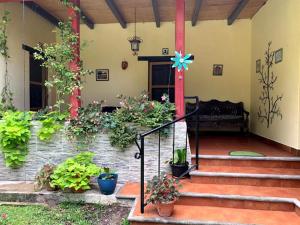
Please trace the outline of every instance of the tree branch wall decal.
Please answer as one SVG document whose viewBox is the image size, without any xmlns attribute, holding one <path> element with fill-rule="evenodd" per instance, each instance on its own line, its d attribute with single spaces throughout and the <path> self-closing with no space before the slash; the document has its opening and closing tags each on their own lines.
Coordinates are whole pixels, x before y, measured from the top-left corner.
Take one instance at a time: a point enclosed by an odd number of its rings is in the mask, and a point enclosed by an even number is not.
<svg viewBox="0 0 300 225">
<path fill-rule="evenodd" d="M 262 86 L 262 90 L 259 99 L 260 103 L 258 113 L 258 118 L 262 123 L 266 122 L 268 129 L 274 118 L 278 116 L 282 120 L 282 115 L 279 104 L 283 97 L 283 95 L 276 95 L 276 97 L 273 96 L 272 93 L 274 90 L 278 77 L 272 70 L 274 63 L 274 57 L 275 53 L 271 50 L 271 46 L 272 42 L 269 42 L 267 49 L 265 52 L 265 63 L 261 67 L 260 71 L 258 72 L 259 78 L 259 82 Z"/>
</svg>

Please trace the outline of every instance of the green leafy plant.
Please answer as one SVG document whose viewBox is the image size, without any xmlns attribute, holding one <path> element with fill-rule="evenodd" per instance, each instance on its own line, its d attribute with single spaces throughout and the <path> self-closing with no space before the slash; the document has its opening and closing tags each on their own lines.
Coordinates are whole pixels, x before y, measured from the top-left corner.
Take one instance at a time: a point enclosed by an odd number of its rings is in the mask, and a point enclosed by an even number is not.
<svg viewBox="0 0 300 225">
<path fill-rule="evenodd" d="M 102 119 L 101 112 L 101 103 L 94 101 L 94 102 L 90 104 L 86 107 L 83 107 L 79 108 L 78 113 L 78 117 L 71 119 L 66 129 L 69 140 L 78 144 L 77 147 L 81 148 L 80 147 L 80 145 L 85 146 L 90 143 L 95 139 L 95 135 L 101 130 L 101 123 Z"/>
<path fill-rule="evenodd" d="M 42 125 L 42 126 L 37 135 L 41 141 L 50 141 L 55 133 L 62 129 L 64 121 L 68 116 L 68 114 L 66 113 L 60 113 L 56 111 L 52 111 L 54 112 L 49 112 L 49 113 L 45 115 L 40 117 Z"/>
<path fill-rule="evenodd" d="M 81 192 L 90 189 L 90 178 L 93 176 L 98 176 L 102 170 L 102 169 L 92 162 L 93 157 L 95 153 L 89 152 L 83 152 L 73 157 L 68 159 L 62 163 L 58 165 L 51 176 L 51 182 L 50 184 L 52 188 L 58 188 L 64 190 L 70 190 L 74 192 Z"/>
<path fill-rule="evenodd" d="M 170 161 L 174 164 L 177 165 L 181 165 L 186 164 L 186 156 L 187 152 L 186 148 L 182 148 L 180 149 L 176 149 L 175 153 L 174 154 L 174 162 Z"/>
<path fill-rule="evenodd" d="M 82 89 L 82 79 L 78 78 L 92 73 L 91 71 L 83 69 L 83 61 L 78 60 L 79 56 L 74 50 L 74 46 L 78 45 L 79 38 L 78 34 L 73 31 L 72 27 L 71 18 L 65 22 L 59 22 L 58 31 L 60 42 L 56 43 L 49 44 L 45 43 L 44 44 L 40 44 L 35 48 L 37 51 L 34 55 L 34 59 L 43 61 L 42 66 L 52 71 L 52 79 L 46 80 L 45 85 L 49 88 L 55 88 L 57 95 L 57 101 L 55 105 L 59 110 L 62 104 L 66 104 L 64 100 L 66 96 L 70 95 L 76 90 Z M 71 62 L 74 63 L 73 69 L 69 67 Z"/>
<path fill-rule="evenodd" d="M 4 11 L 4 15 L 2 17 L 0 21 L 0 53 L 3 58 L 4 58 L 5 64 L 4 84 L 3 88 L 1 92 L 0 109 L 0 118 L 2 117 L 4 112 L 10 110 L 16 110 L 13 104 L 13 94 L 11 90 L 8 71 L 8 61 L 10 57 L 8 52 L 9 50 L 7 44 L 7 26 L 10 21 L 9 14 L 11 13 L 8 11 Z"/>
<path fill-rule="evenodd" d="M 115 171 L 114 171 L 111 169 L 106 167 L 102 170 L 101 174 L 105 174 L 105 176 L 102 176 L 101 179 L 104 180 L 110 180 L 115 178 L 114 173 L 115 175 Z"/>
<path fill-rule="evenodd" d="M 52 175 L 55 168 L 55 166 L 51 164 L 47 164 L 43 166 L 35 178 L 36 182 L 36 190 L 41 190 L 45 188 L 48 190 L 52 190 L 52 188 L 50 186 L 51 179 L 51 175 Z"/>
<path fill-rule="evenodd" d="M 136 128 L 132 127 L 129 126 L 126 122 L 122 120 L 122 115 L 117 113 L 109 114 L 105 114 L 103 117 L 103 127 L 107 129 L 108 131 L 110 142 L 112 146 L 115 146 L 121 149 L 121 150 L 125 150 L 129 145 L 133 143 L 136 137 L 137 133 L 137 132 Z"/>
<path fill-rule="evenodd" d="M 153 101 L 149 101 L 147 93 L 143 93 L 139 96 L 134 98 L 132 97 L 128 97 L 121 95 L 117 97 L 121 100 L 120 103 L 121 108 L 110 114 L 103 115 L 103 127 L 108 130 L 110 141 L 112 146 L 116 146 L 123 150 L 133 144 L 137 134 L 137 129 L 133 126 L 128 125 L 131 123 L 137 126 L 139 126 L 151 128 L 155 128 L 162 125 L 167 122 L 172 121 L 175 111 L 175 107 L 173 103 L 170 103 L 169 98 L 167 95 L 162 96 L 163 103 Z M 163 134 L 168 133 L 165 130 Z"/>
<path fill-rule="evenodd" d="M 180 189 L 179 181 L 173 178 L 169 177 L 168 176 L 167 174 L 163 173 L 159 176 L 154 176 L 152 180 L 147 183 L 147 186 L 146 191 L 147 197 L 146 204 L 154 203 L 152 204 L 161 203 L 168 203 L 178 199 L 179 195 L 180 195 L 178 189 L 179 187 Z"/>
<path fill-rule="evenodd" d="M 120 225 L 130 225 L 130 222 L 127 220 L 129 219 L 123 218 Z"/>
<path fill-rule="evenodd" d="M 15 112 L 9 111 L 4 113 L 3 121 L 0 124 L 0 146 L 2 151 L 4 155 L 5 162 L 7 167 L 18 168 L 24 164 L 26 156 L 28 152 L 28 143 L 31 136 L 30 125 L 31 117 L 30 113 L 24 112 Z"/>
</svg>

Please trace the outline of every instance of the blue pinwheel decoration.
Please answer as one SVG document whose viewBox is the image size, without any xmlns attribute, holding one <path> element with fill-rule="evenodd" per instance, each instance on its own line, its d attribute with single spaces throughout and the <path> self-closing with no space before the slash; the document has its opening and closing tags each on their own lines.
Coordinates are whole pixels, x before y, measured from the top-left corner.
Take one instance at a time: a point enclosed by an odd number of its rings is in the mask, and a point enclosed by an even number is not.
<svg viewBox="0 0 300 225">
<path fill-rule="evenodd" d="M 188 70 L 188 65 L 192 63 L 194 61 L 189 59 L 192 55 L 193 54 L 188 54 L 184 56 L 183 56 L 181 52 L 177 53 L 179 52 L 175 51 L 175 57 L 170 59 L 172 60 L 171 61 L 175 62 L 174 63 L 172 66 L 172 68 L 177 68 L 179 73 L 180 71 L 184 70 L 182 69 Z"/>
</svg>

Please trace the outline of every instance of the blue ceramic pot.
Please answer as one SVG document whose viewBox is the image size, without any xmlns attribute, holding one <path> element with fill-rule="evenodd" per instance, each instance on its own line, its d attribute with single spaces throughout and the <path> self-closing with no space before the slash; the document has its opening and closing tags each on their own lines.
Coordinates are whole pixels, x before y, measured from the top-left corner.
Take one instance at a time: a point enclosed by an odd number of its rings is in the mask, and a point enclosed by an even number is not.
<svg viewBox="0 0 300 225">
<path fill-rule="evenodd" d="M 116 186 L 118 178 L 118 174 L 108 174 L 113 177 L 110 179 L 105 179 L 105 178 L 107 175 L 107 173 L 104 173 L 100 175 L 97 180 L 98 182 L 99 187 L 102 194 L 106 195 L 110 195 L 114 193 Z"/>
</svg>

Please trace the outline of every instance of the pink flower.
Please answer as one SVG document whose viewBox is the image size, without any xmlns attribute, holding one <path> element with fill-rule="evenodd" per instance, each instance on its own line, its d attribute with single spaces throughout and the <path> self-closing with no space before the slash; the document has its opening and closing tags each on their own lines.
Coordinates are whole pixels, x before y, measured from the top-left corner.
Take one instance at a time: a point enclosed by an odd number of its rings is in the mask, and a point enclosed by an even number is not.
<svg viewBox="0 0 300 225">
<path fill-rule="evenodd" d="M 6 220 L 8 216 L 7 215 L 6 213 L 3 213 L 1 216 L 2 219 L 5 220 Z"/>
<path fill-rule="evenodd" d="M 161 98 L 162 101 L 166 101 L 167 98 L 164 94 Z"/>
</svg>

